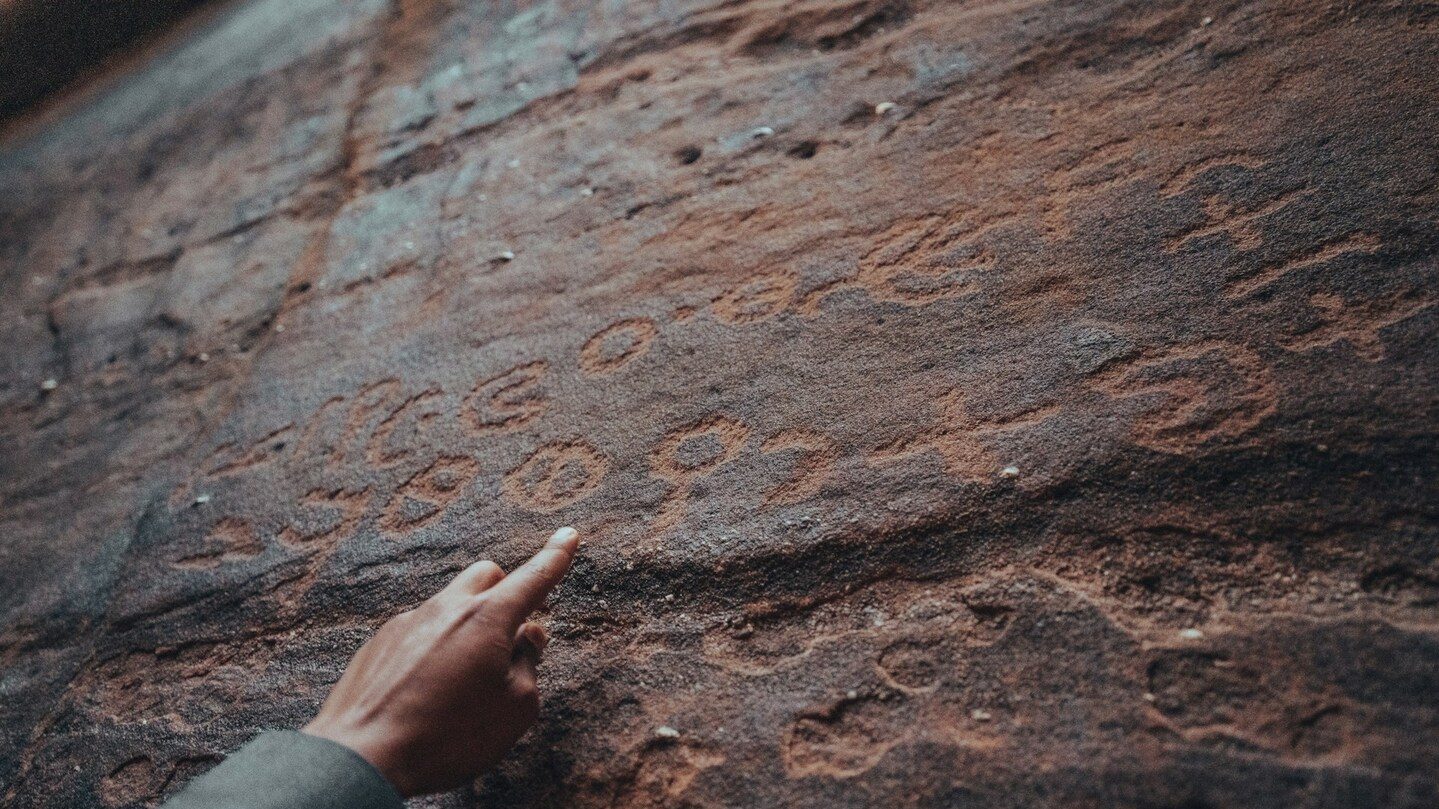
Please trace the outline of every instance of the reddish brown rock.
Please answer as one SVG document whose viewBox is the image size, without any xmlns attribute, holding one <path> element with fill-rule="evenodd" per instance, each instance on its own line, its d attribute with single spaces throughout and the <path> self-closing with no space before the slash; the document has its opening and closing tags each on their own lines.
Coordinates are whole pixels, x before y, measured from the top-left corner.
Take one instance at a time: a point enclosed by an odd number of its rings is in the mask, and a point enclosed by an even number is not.
<svg viewBox="0 0 1439 809">
<path fill-rule="evenodd" d="M 367 633 L 478 556 L 514 565 L 557 523 L 579 525 L 589 543 L 553 605 L 544 720 L 500 771 L 431 805 L 695 806 L 1432 806 L 1439 802 L 1439 432 L 1439 83 L 1439 11 L 1421 2 L 1022 3 L 756 2 L 459 4 L 257 0 L 228 7 L 82 98 L 15 124 L 0 150 L 0 265 L 5 273 L 0 436 L 0 777 L 7 806 L 151 805 L 261 728 L 301 724 Z"/>
</svg>

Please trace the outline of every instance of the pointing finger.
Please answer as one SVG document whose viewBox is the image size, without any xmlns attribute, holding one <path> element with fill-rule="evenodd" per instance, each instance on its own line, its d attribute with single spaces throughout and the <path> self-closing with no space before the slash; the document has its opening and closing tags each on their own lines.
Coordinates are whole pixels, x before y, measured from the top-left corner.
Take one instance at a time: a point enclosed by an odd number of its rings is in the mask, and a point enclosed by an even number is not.
<svg viewBox="0 0 1439 809">
<path fill-rule="evenodd" d="M 509 622 L 513 631 L 517 629 L 533 611 L 539 608 L 548 594 L 561 580 L 570 567 L 578 545 L 578 533 L 573 527 L 563 527 L 555 532 L 544 547 L 527 562 L 489 589 L 487 595 L 501 618 Z"/>
<path fill-rule="evenodd" d="M 484 560 L 470 565 L 458 574 L 443 590 L 441 594 L 463 596 L 476 595 L 490 588 L 504 577 L 504 571 L 494 561 Z"/>
</svg>

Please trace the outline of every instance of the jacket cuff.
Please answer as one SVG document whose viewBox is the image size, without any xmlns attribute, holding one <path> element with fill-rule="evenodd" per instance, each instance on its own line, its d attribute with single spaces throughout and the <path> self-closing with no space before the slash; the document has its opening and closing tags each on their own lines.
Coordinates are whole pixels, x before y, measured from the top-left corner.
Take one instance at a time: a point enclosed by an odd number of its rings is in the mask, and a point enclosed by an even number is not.
<svg viewBox="0 0 1439 809">
<path fill-rule="evenodd" d="M 197 779 L 165 805 L 164 809 L 192 809 L 221 807 L 231 809 L 403 809 L 403 800 L 392 785 L 372 765 L 351 749 L 335 742 L 295 731 L 264 732 L 242 747 L 213 769 Z"/>
</svg>

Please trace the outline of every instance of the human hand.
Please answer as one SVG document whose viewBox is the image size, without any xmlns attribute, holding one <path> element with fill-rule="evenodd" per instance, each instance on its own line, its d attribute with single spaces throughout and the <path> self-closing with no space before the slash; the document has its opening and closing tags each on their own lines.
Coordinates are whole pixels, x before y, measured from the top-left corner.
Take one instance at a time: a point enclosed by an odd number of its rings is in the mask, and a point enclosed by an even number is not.
<svg viewBox="0 0 1439 809">
<path fill-rule="evenodd" d="M 495 765 L 535 721 L 540 707 L 535 670 L 547 641 L 543 628 L 526 620 L 568 571 L 578 545 L 578 532 L 568 527 L 559 529 L 532 559 L 508 575 L 492 561 L 481 561 L 465 569 L 440 592 L 416 608 L 388 620 L 356 654 L 317 715 L 302 731 L 348 746 L 376 767 L 404 797 L 450 789 L 468 782 Z"/>
</svg>

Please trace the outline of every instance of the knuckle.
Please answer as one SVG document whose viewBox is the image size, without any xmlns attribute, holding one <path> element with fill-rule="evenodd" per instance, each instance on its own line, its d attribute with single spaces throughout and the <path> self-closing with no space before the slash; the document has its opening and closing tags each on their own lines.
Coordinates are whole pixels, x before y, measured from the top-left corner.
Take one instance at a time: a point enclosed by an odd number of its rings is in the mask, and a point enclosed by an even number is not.
<svg viewBox="0 0 1439 809">
<path fill-rule="evenodd" d="M 541 701 L 538 686 L 532 682 L 525 682 L 514 685 L 514 698 L 526 716 L 533 717 L 538 715 Z"/>
<path fill-rule="evenodd" d="M 494 610 L 494 598 L 488 591 L 483 593 L 470 596 L 465 601 L 463 609 L 466 616 L 476 618 L 487 615 Z"/>
<path fill-rule="evenodd" d="M 467 623 L 478 624 L 483 623 L 489 614 L 487 603 L 477 598 L 473 597 L 466 600 L 459 605 L 455 613 L 455 622 L 460 623 Z"/>
</svg>

